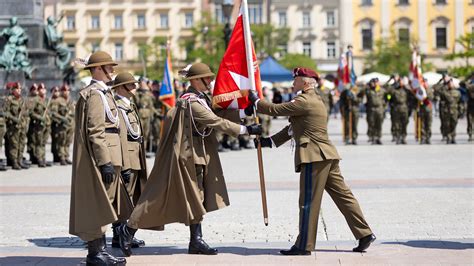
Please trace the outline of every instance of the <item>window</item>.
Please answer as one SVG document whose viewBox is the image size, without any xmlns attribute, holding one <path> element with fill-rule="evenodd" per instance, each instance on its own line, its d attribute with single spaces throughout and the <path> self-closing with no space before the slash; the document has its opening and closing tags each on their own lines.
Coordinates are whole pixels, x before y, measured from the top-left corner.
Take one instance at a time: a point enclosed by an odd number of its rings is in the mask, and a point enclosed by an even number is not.
<svg viewBox="0 0 474 266">
<path fill-rule="evenodd" d="M 278 12 L 279 23 L 278 23 L 280 27 L 286 27 L 287 25 L 287 15 L 285 11 L 280 11 L 282 12 Z"/>
<path fill-rule="evenodd" d="M 336 58 L 336 46 L 334 41 L 330 42 L 327 42 L 327 58 Z"/>
<path fill-rule="evenodd" d="M 115 15 L 114 18 L 114 29 L 122 29 L 123 27 L 123 19 L 122 15 Z"/>
<path fill-rule="evenodd" d="M 222 5 L 218 4 L 216 4 L 215 7 L 215 18 L 217 23 L 222 23 L 226 22 L 223 20 L 225 20 L 222 9 Z"/>
<path fill-rule="evenodd" d="M 262 22 L 262 4 L 250 4 L 248 5 L 249 11 L 249 18 L 250 24 L 261 24 Z"/>
<path fill-rule="evenodd" d="M 363 50 L 372 50 L 373 38 L 372 34 L 372 30 L 371 28 L 369 29 L 362 29 L 362 46 Z"/>
<path fill-rule="evenodd" d="M 398 31 L 398 38 L 400 43 L 409 44 L 410 42 L 409 29 L 407 28 L 399 28 Z"/>
<path fill-rule="evenodd" d="M 160 27 L 163 28 L 168 28 L 169 26 L 169 19 L 168 14 L 162 13 L 160 15 Z"/>
<path fill-rule="evenodd" d="M 362 0 L 361 3 L 362 6 L 371 6 L 372 4 L 372 0 Z"/>
<path fill-rule="evenodd" d="M 137 14 L 137 28 L 142 29 L 146 28 L 146 18 L 144 14 Z"/>
<path fill-rule="evenodd" d="M 307 56 L 311 57 L 311 42 L 304 42 L 303 45 L 303 54 L 307 55 Z"/>
<path fill-rule="evenodd" d="M 435 0 L 435 4 L 438 5 L 446 5 L 447 3 L 447 1 L 445 0 Z"/>
<path fill-rule="evenodd" d="M 72 59 L 76 58 L 76 53 L 75 44 L 69 44 L 67 45 L 68 47 L 71 52 L 71 58 L 74 58 Z"/>
<path fill-rule="evenodd" d="M 124 60 L 123 59 L 123 44 L 121 43 L 115 43 L 115 60 L 120 61 Z"/>
<path fill-rule="evenodd" d="M 193 27 L 193 13 L 185 13 L 185 28 L 189 28 Z"/>
<path fill-rule="evenodd" d="M 445 27 L 437 27 L 436 30 L 436 48 L 447 48 L 447 28 Z"/>
<path fill-rule="evenodd" d="M 98 43 L 93 43 L 91 44 L 92 48 L 92 53 L 93 53 L 100 50 L 100 44 Z"/>
<path fill-rule="evenodd" d="M 96 15 L 92 15 L 94 16 L 91 16 L 91 29 L 100 29 L 100 17 Z"/>
<path fill-rule="evenodd" d="M 66 26 L 67 30 L 74 30 L 75 28 L 75 16 L 67 16 L 67 24 Z"/>
<path fill-rule="evenodd" d="M 398 3 L 398 5 L 409 5 L 409 0 L 399 0 Z"/>
<path fill-rule="evenodd" d="M 303 27 L 310 27 L 311 25 L 310 13 L 305 11 L 304 13 L 303 11 Z"/>
<path fill-rule="evenodd" d="M 327 26 L 335 26 L 335 16 L 334 11 L 327 11 L 326 14 L 327 21 L 326 19 Z"/>
</svg>

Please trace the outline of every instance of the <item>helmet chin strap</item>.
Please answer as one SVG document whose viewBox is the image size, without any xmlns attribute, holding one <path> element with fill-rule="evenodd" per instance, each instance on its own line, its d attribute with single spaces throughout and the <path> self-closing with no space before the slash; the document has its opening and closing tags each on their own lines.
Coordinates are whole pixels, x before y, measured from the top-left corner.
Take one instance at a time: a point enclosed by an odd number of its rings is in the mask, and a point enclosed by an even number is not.
<svg viewBox="0 0 474 266">
<path fill-rule="evenodd" d="M 102 70 L 106 76 L 109 80 L 109 82 L 113 80 L 112 79 L 110 75 L 105 69 L 104 65 L 102 65 L 100 66 Z"/>
</svg>

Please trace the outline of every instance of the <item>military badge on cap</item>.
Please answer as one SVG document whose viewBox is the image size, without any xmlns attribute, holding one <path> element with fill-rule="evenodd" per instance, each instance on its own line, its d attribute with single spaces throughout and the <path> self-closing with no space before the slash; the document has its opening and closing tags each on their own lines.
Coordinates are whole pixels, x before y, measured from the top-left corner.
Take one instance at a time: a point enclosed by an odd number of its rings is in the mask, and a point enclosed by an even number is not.
<svg viewBox="0 0 474 266">
<path fill-rule="evenodd" d="M 301 77 L 305 77 L 314 78 L 315 80 L 319 80 L 319 76 L 314 70 L 307 68 L 294 68 L 293 71 L 293 78 L 295 78 L 299 76 Z"/>
</svg>

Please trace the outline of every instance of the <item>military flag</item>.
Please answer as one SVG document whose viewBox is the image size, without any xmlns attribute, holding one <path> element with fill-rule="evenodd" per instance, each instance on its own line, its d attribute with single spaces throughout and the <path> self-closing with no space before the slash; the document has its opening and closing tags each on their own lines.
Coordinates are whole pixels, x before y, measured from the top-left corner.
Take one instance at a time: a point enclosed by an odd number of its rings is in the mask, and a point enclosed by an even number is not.
<svg viewBox="0 0 474 266">
<path fill-rule="evenodd" d="M 165 105 L 169 108 L 174 107 L 175 105 L 175 94 L 173 85 L 172 70 L 171 58 L 170 51 L 170 42 L 168 39 L 167 46 L 167 55 L 165 60 L 164 69 L 164 74 L 162 83 L 160 89 L 160 93 L 159 98 L 163 103 Z"/>
</svg>

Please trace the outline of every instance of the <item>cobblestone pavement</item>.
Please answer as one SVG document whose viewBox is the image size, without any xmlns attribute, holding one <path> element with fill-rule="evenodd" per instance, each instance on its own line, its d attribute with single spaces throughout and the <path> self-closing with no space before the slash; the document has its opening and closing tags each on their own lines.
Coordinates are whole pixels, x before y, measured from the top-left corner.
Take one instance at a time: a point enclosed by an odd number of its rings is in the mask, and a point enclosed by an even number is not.
<svg viewBox="0 0 474 266">
<path fill-rule="evenodd" d="M 412 123 L 409 127 L 408 145 L 395 145 L 390 142 L 389 129 L 390 123 L 386 121 L 384 125 L 384 146 L 373 146 L 367 143 L 365 118 L 360 120 L 359 146 L 346 146 L 342 144 L 339 120 L 330 119 L 329 128 L 330 136 L 342 157 L 341 166 L 342 172 L 358 200 L 367 219 L 378 239 L 369 252 L 361 254 L 349 252 L 356 243 L 343 217 L 326 193 L 323 200 L 316 251 L 312 256 L 301 258 L 290 258 L 277 255 L 279 249 L 291 247 L 297 235 L 298 175 L 294 173 L 292 148 L 289 143 L 277 149 L 264 149 L 264 158 L 269 214 L 269 227 L 263 225 L 260 193 L 255 150 L 222 153 L 221 157 L 229 191 L 231 206 L 222 210 L 207 214 L 203 224 L 203 232 L 207 241 L 220 249 L 220 255 L 208 257 L 185 255 L 189 230 L 181 224 L 171 224 L 162 232 L 139 230 L 136 236 L 147 241 L 147 247 L 135 250 L 137 255 L 128 259 L 129 264 L 156 265 L 188 265 L 229 264 L 244 265 L 276 264 L 280 265 L 327 264 L 474 264 L 474 173 L 473 169 L 474 155 L 473 145 L 467 142 L 466 121 L 462 119 L 458 125 L 458 145 L 444 145 L 440 140 L 438 118 L 433 123 L 433 145 L 417 145 L 414 140 Z M 83 262 L 86 253 L 83 241 L 68 234 L 68 223 L 70 176 L 71 167 L 67 166 L 55 166 L 51 168 L 33 168 L 29 170 L 0 172 L 0 265 L 24 264 L 53 265 L 75 265 Z M 273 120 L 273 132 L 287 124 L 284 119 Z M 148 159 L 149 169 L 153 164 L 153 159 Z"/>
</svg>

